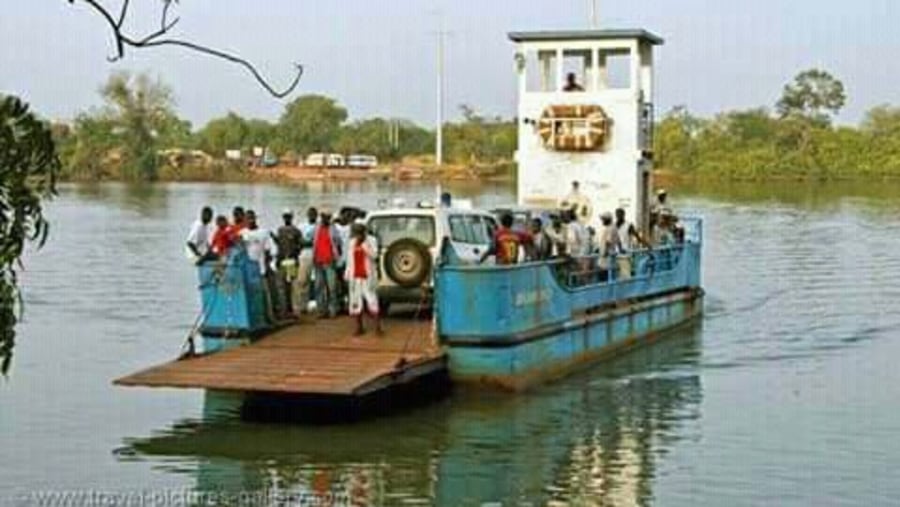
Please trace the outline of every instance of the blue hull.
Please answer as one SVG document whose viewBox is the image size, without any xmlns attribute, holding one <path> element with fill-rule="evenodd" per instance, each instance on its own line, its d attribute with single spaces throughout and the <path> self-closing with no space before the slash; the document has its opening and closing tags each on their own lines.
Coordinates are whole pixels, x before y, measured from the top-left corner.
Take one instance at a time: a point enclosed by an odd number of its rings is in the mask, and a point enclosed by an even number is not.
<svg viewBox="0 0 900 507">
<path fill-rule="evenodd" d="M 476 343 L 452 342 L 447 344 L 451 377 L 454 382 L 488 384 L 512 390 L 521 390 L 533 385 L 561 377 L 595 362 L 612 357 L 636 347 L 651 343 L 662 337 L 666 332 L 691 321 L 702 313 L 703 293 L 699 290 L 688 290 L 683 292 L 657 297 L 622 308 L 582 317 L 565 323 L 555 330 L 540 331 L 524 336 L 513 342 Z"/>
</svg>

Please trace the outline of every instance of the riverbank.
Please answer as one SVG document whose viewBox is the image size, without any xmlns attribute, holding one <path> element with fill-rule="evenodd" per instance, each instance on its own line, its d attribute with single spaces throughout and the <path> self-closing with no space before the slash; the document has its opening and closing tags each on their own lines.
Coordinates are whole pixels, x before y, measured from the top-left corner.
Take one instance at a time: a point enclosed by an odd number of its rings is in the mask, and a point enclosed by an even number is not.
<svg viewBox="0 0 900 507">
<path fill-rule="evenodd" d="M 447 164 L 440 168 L 427 165 L 399 163 L 379 166 L 372 169 L 307 167 L 291 165 L 279 165 L 271 167 L 250 167 L 237 163 L 216 162 L 209 164 L 183 165 L 179 166 L 167 165 L 159 167 L 154 182 L 224 183 L 277 183 L 330 182 L 385 181 L 402 182 L 406 181 L 443 182 L 451 181 L 493 183 L 510 183 L 514 181 L 514 165 L 510 163 L 462 165 L 458 164 Z M 61 181 L 75 183 L 126 182 L 131 180 L 121 177 L 121 171 L 70 172 L 62 174 Z"/>
</svg>

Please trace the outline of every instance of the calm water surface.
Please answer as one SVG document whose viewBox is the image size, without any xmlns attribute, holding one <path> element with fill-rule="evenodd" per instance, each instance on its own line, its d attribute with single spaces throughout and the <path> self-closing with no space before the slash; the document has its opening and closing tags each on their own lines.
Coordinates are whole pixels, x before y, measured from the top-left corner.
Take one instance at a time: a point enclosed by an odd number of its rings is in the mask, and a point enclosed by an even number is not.
<svg viewBox="0 0 900 507">
<path fill-rule="evenodd" d="M 269 225 L 282 208 L 348 202 L 372 206 L 386 191 L 415 198 L 432 196 L 431 188 L 355 186 L 283 188 L 266 186 L 194 185 L 66 187 L 50 211 L 54 224 L 52 240 L 42 252 L 28 257 L 25 277 L 27 310 L 10 379 L 0 383 L 0 504 L 35 503 L 40 491 L 167 492 L 178 502 L 182 492 L 218 493 L 208 504 L 235 502 L 226 491 L 347 492 L 361 505 L 741 505 L 896 505 L 900 500 L 900 209 L 900 191 L 877 189 L 793 189 L 788 185 L 767 189 L 693 189 L 677 196 L 676 207 L 706 216 L 704 283 L 708 293 L 706 318 L 661 344 L 520 397 L 465 392 L 428 407 L 382 419 L 337 427 L 306 427 L 242 422 L 235 414 L 236 400 L 203 392 L 115 388 L 109 381 L 127 372 L 174 357 L 197 311 L 194 274 L 182 255 L 182 241 L 198 207 L 208 202 L 223 210 L 238 202 L 258 209 Z M 510 200 L 506 188 L 456 188 L 483 205 Z"/>
</svg>

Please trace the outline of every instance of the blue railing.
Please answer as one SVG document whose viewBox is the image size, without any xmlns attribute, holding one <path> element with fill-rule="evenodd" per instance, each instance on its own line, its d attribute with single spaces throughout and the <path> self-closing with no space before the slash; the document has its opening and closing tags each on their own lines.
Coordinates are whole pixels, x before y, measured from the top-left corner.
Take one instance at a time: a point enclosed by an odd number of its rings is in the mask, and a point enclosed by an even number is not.
<svg viewBox="0 0 900 507">
<path fill-rule="evenodd" d="M 702 229 L 700 220 L 692 220 L 685 231 L 685 242 L 674 246 L 634 252 L 628 255 L 608 258 L 609 271 L 600 269 L 599 258 L 562 259 L 511 266 L 441 265 L 436 272 L 438 330 L 441 337 L 463 337 L 469 340 L 494 340 L 534 331 L 543 327 L 564 324 L 577 315 L 625 300 L 642 298 L 700 286 L 700 276 Z M 624 270 L 630 262 L 630 272 L 625 275 Z"/>
</svg>

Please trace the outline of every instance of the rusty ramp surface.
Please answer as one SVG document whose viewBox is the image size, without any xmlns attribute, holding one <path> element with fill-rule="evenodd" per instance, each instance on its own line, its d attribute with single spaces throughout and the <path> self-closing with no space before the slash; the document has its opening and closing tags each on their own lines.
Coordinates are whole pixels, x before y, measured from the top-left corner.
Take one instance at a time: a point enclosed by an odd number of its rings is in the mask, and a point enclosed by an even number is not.
<svg viewBox="0 0 900 507">
<path fill-rule="evenodd" d="M 250 392 L 334 396 L 362 396 L 396 385 L 405 383 L 446 368 L 445 354 L 436 346 L 432 345 L 432 321 L 388 319 L 384 322 L 385 333 L 381 337 L 372 332 L 359 337 L 352 336 L 356 323 L 347 317 L 292 325 L 252 344 L 208 355 L 170 362 L 115 380 L 115 384 L 125 386 L 197 388 Z"/>
</svg>

